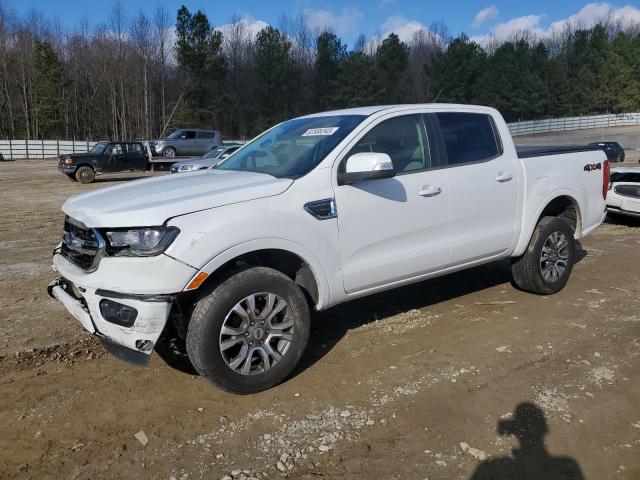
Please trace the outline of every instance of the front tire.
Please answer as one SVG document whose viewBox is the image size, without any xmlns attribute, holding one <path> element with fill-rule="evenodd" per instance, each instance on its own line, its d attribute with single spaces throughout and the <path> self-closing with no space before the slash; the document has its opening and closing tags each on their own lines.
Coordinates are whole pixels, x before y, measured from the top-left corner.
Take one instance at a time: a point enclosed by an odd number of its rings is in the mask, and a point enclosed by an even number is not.
<svg viewBox="0 0 640 480">
<path fill-rule="evenodd" d="M 511 270 L 514 285 L 521 290 L 542 295 L 553 294 L 563 289 L 569 279 L 575 260 L 575 250 L 574 233 L 571 227 L 563 219 L 556 217 L 544 217 L 539 222 L 535 229 L 525 254 L 518 258 L 512 260 Z"/>
<path fill-rule="evenodd" d="M 305 349 L 309 337 L 310 319 L 309 307 L 302 291 L 290 278 L 276 270 L 264 267 L 251 267 L 229 274 L 198 301 L 192 315 L 187 332 L 187 351 L 191 362 L 200 375 L 223 390 L 240 394 L 250 394 L 270 388 L 282 382 L 293 370 L 298 363 Z"/>
<path fill-rule="evenodd" d="M 88 184 L 92 182 L 95 178 L 95 174 L 94 170 L 90 167 L 86 166 L 82 166 L 76 170 L 75 175 L 76 180 L 83 184 Z"/>
<path fill-rule="evenodd" d="M 176 157 L 176 149 L 172 147 L 166 147 L 163 151 L 163 156 L 171 158 Z"/>
</svg>

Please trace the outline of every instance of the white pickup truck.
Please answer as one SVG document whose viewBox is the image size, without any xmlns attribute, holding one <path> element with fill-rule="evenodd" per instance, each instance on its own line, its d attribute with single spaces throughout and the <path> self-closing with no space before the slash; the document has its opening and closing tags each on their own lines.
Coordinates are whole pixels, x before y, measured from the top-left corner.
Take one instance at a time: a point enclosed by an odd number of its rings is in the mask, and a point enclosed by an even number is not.
<svg viewBox="0 0 640 480">
<path fill-rule="evenodd" d="M 299 361 L 309 338 L 310 310 L 322 310 L 352 299 L 500 259 L 511 258 L 514 285 L 522 290 L 548 295 L 564 288 L 575 260 L 574 241 L 594 230 L 604 218 L 609 169 L 604 151 L 588 147 L 516 148 L 501 114 L 489 107 L 441 104 L 368 107 L 320 113 L 289 120 L 266 131 L 211 170 L 145 179 L 76 196 L 66 201 L 62 208 L 66 216 L 62 241 L 53 254 L 54 267 L 61 276 L 49 286 L 49 292 L 117 357 L 144 365 L 163 334 L 174 333 L 185 342 L 189 360 L 201 376 L 227 391 L 250 394 L 283 382 Z"/>
</svg>

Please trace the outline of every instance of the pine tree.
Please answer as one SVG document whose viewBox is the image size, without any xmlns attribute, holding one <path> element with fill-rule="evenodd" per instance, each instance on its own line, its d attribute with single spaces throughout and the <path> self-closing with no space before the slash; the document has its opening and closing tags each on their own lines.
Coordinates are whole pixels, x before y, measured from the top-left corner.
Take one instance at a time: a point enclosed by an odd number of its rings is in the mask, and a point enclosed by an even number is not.
<svg viewBox="0 0 640 480">
<path fill-rule="evenodd" d="M 62 135 L 64 95 L 63 91 L 65 74 L 63 65 L 50 43 L 36 40 L 35 45 L 36 96 L 35 113 L 39 128 L 39 137 L 44 138 L 58 138 Z"/>
<path fill-rule="evenodd" d="M 468 39 L 465 35 L 461 35 L 452 41 L 446 51 L 439 53 L 431 64 L 425 67 L 426 78 L 431 84 L 429 90 L 435 93 L 434 100 L 461 103 L 473 103 L 479 95 L 480 86 L 478 82 L 486 67 L 486 54 L 478 44 Z"/>
<path fill-rule="evenodd" d="M 314 103 L 317 108 L 321 110 L 325 110 L 336 105 L 336 92 L 338 84 L 338 77 L 344 60 L 346 56 L 346 47 L 335 34 L 328 32 L 324 32 L 317 37 L 316 44 L 316 58 L 312 77 Z"/>
<path fill-rule="evenodd" d="M 259 111 L 259 117 L 254 128 L 257 132 L 294 115 L 293 108 L 296 85 L 296 78 L 298 74 L 291 55 L 291 41 L 275 27 L 268 26 L 259 32 L 256 39 L 256 101 Z"/>
<path fill-rule="evenodd" d="M 200 11 L 192 14 L 184 5 L 178 10 L 176 28 L 176 58 L 184 76 L 183 93 L 183 101 L 174 124 L 181 122 L 185 124 L 213 127 L 217 122 L 217 114 L 220 108 L 220 88 L 226 73 L 225 61 L 221 54 L 222 34 L 211 27 L 205 14 Z"/>
<path fill-rule="evenodd" d="M 401 41 L 395 33 L 391 33 L 376 50 L 376 63 L 378 67 L 383 102 L 388 104 L 401 103 L 407 94 L 407 78 L 405 74 L 409 64 L 409 50 L 407 45 Z"/>
<path fill-rule="evenodd" d="M 360 51 L 356 51 L 348 54 L 344 61 L 339 75 L 338 86 L 336 96 L 336 105 L 343 108 L 357 107 L 361 106 L 374 105 L 382 102 L 382 94 L 379 83 L 377 80 L 377 67 L 373 59 Z"/>
</svg>

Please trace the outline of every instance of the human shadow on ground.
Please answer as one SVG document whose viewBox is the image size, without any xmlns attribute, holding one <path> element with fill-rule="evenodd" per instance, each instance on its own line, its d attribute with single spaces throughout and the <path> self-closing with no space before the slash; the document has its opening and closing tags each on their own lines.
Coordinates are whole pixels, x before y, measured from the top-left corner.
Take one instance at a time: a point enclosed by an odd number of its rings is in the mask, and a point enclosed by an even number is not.
<svg viewBox="0 0 640 480">
<path fill-rule="evenodd" d="M 548 431 L 548 426 L 543 410 L 533 403 L 523 402 L 516 407 L 512 419 L 498 421 L 497 430 L 500 435 L 516 437 L 520 444 L 519 448 L 513 449 L 511 454 L 503 457 L 483 461 L 477 468 L 470 480 L 583 480 L 584 476 L 577 461 L 569 457 L 551 456 L 546 448 L 544 438 Z"/>
</svg>

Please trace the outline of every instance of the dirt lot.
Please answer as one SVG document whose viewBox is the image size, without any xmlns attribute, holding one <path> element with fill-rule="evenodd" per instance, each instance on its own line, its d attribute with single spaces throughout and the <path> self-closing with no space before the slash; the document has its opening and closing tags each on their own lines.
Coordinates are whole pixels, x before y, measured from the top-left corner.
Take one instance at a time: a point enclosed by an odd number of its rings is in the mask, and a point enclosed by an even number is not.
<svg viewBox="0 0 640 480">
<path fill-rule="evenodd" d="M 311 342 L 303 364 L 285 384 L 261 394 L 241 397 L 220 392 L 195 376 L 173 369 L 155 355 L 148 369 L 136 368 L 114 360 L 44 291 L 51 278 L 50 255 L 62 227 L 61 203 L 72 194 L 116 184 L 111 178 L 89 186 L 72 183 L 56 172 L 52 162 L 0 163 L 0 264 L 0 478 L 114 478 L 217 479 L 227 475 L 263 478 L 381 478 L 416 479 L 525 478 L 554 478 L 580 470 L 588 479 L 638 479 L 640 470 L 640 222 L 610 222 L 582 242 L 580 260 L 566 289 L 550 298 L 523 294 L 510 286 L 508 264 L 498 263 L 366 298 L 315 315 Z M 142 430 L 149 442 L 145 446 L 133 436 Z M 519 433 L 522 449 L 515 437 L 499 433 Z"/>
</svg>

